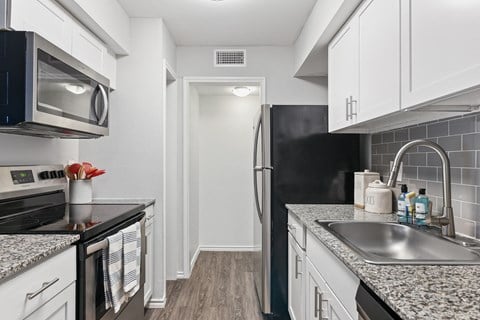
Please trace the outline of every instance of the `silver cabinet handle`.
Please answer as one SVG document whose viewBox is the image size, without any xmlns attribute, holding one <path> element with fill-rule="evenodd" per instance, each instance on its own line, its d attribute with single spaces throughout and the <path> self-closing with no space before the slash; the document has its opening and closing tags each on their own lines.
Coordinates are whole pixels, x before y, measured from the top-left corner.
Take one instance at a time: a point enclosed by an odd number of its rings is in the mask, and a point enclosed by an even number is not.
<svg viewBox="0 0 480 320">
<path fill-rule="evenodd" d="M 298 271 L 298 266 L 299 262 L 302 262 L 302 259 L 297 255 L 296 254 L 295 263 L 295 279 L 298 279 L 298 276 L 302 274 L 303 273 Z"/>
<path fill-rule="evenodd" d="M 321 306 L 319 306 L 319 289 L 316 285 L 315 289 L 314 298 L 314 318 L 318 318 L 320 314 L 321 317 Z"/>
<path fill-rule="evenodd" d="M 324 302 L 328 302 L 328 300 L 323 299 L 323 294 L 320 290 L 318 286 L 315 286 L 314 306 L 314 318 L 318 318 L 320 320 L 328 320 L 328 315 L 327 317 L 323 317 L 323 313 L 322 304 Z"/>
<path fill-rule="evenodd" d="M 61 279 L 58 278 L 56 278 L 48 282 L 45 282 L 43 283 L 41 288 L 36 291 L 32 293 L 27 293 L 26 295 L 27 299 L 32 300 L 44 291 L 53 285 Z"/>
<path fill-rule="evenodd" d="M 349 100 L 350 99 L 346 98 L 346 120 L 347 122 L 350 118 L 349 113 Z"/>
<path fill-rule="evenodd" d="M 350 96 L 350 119 L 353 119 L 353 116 L 357 116 L 357 100 L 353 100 L 353 96 Z M 355 102 L 355 112 L 353 112 L 353 105 Z"/>
</svg>

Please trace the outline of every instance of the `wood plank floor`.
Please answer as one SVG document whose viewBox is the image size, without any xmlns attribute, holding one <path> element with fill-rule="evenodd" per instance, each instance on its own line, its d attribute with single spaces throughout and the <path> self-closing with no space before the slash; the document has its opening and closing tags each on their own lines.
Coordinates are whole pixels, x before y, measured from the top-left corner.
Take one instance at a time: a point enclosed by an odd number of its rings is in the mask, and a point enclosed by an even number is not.
<svg viewBox="0 0 480 320">
<path fill-rule="evenodd" d="M 167 281 L 167 301 L 165 309 L 148 309 L 145 314 L 144 320 L 263 320 L 253 282 L 252 263 L 252 254 L 247 252 L 201 252 L 189 280 Z"/>
</svg>

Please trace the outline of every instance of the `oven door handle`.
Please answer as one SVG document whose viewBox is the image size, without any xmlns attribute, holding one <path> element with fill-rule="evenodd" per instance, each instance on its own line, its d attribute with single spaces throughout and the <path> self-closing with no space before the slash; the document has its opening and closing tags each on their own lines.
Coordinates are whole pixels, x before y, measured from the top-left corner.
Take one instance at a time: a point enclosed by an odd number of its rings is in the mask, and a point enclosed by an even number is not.
<svg viewBox="0 0 480 320">
<path fill-rule="evenodd" d="M 100 241 L 90 245 L 86 248 L 86 252 L 87 256 L 99 251 L 108 247 L 108 240 L 106 239 Z"/>
</svg>

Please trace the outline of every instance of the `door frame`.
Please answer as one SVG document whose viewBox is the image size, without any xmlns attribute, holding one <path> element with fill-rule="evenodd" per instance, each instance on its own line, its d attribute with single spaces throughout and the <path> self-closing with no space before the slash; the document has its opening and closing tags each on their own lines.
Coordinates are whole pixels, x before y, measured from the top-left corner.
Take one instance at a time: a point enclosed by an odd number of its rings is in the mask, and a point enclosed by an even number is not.
<svg viewBox="0 0 480 320">
<path fill-rule="evenodd" d="M 183 143 L 183 263 L 183 274 L 185 278 L 189 278 L 194 265 L 200 251 L 200 246 L 195 249 L 195 253 L 191 261 L 190 258 L 189 227 L 190 205 L 190 198 L 189 194 L 190 180 L 190 130 L 190 94 L 191 86 L 197 84 L 209 84 L 216 83 L 220 84 L 233 83 L 241 85 L 243 83 L 254 83 L 260 87 L 260 96 L 261 104 L 266 104 L 266 77 L 211 77 L 183 77 L 183 106 L 182 110 L 183 116 L 183 135 L 182 139 Z"/>
</svg>

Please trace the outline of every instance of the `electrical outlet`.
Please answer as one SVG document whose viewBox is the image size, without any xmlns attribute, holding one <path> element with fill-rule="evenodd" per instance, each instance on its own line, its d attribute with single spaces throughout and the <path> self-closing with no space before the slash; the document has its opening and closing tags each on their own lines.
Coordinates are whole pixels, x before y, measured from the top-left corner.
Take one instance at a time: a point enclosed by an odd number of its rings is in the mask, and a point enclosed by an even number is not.
<svg viewBox="0 0 480 320">
<path fill-rule="evenodd" d="M 399 171 L 397 177 L 397 181 L 400 181 L 400 183 L 403 179 L 403 162 L 400 163 Z M 393 161 L 390 161 L 390 172 L 392 171 L 393 165 Z"/>
</svg>

